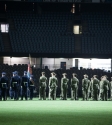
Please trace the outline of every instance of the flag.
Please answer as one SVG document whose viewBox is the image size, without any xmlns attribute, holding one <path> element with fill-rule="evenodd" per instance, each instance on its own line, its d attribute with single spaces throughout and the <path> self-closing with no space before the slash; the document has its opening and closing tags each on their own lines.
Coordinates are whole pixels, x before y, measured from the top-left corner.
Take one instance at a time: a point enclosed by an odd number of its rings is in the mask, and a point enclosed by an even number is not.
<svg viewBox="0 0 112 125">
<path fill-rule="evenodd" d="M 31 60 L 31 56 L 29 52 L 29 58 L 30 66 L 32 64 Z"/>
<path fill-rule="evenodd" d="M 30 63 L 28 65 L 27 75 L 29 78 L 31 74 L 32 76 L 32 69 Z"/>
<path fill-rule="evenodd" d="M 31 63 L 31 56 L 29 52 L 29 61 L 28 66 L 27 75 L 29 78 L 31 74 L 32 76 L 32 72 Z"/>
</svg>

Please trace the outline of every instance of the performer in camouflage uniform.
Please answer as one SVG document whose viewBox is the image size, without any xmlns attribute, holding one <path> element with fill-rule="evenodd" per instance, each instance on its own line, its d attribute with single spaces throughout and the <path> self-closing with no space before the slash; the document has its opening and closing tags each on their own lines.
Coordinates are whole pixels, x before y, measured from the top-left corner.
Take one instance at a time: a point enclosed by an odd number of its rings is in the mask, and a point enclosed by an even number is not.
<svg viewBox="0 0 112 125">
<path fill-rule="evenodd" d="M 42 75 L 39 80 L 39 91 L 40 95 L 40 99 L 41 101 L 43 97 L 43 100 L 46 100 L 46 93 L 47 81 L 47 77 L 45 77 L 45 72 L 42 72 Z"/>
<path fill-rule="evenodd" d="M 109 80 L 108 82 L 106 74 L 103 78 L 103 100 L 107 101 L 108 100 L 108 96 L 109 84 Z"/>
<path fill-rule="evenodd" d="M 88 75 L 85 74 L 84 77 L 84 79 L 82 79 L 82 88 L 83 100 L 88 100 L 88 91 L 90 84 L 90 80 L 88 79 Z"/>
<path fill-rule="evenodd" d="M 78 91 L 79 81 L 76 76 L 78 75 L 74 73 L 72 74 L 73 76 L 73 78 L 71 78 L 71 99 L 74 100 L 74 99 L 77 100 L 78 96 Z"/>
<path fill-rule="evenodd" d="M 57 80 L 56 75 L 53 71 L 51 74 L 51 77 L 49 79 L 49 100 L 52 100 L 50 99 L 55 100 L 56 100 L 56 92 L 58 84 L 58 78 Z"/>
<path fill-rule="evenodd" d="M 62 98 L 63 100 L 67 100 L 67 92 L 69 79 L 65 76 L 68 74 L 64 73 L 63 74 L 62 73 L 63 77 L 61 80 L 61 88 Z"/>
<path fill-rule="evenodd" d="M 99 89 L 99 85 L 100 81 L 97 79 L 97 75 L 94 75 L 93 78 L 93 82 L 91 86 L 93 93 L 94 99 L 92 100 L 97 100 L 98 102 Z"/>
</svg>

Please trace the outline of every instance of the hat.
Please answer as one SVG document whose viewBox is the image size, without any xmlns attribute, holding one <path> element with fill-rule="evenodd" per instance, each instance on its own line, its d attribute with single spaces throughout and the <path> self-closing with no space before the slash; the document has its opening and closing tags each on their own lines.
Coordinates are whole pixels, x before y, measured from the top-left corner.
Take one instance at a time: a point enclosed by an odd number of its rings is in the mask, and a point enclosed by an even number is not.
<svg viewBox="0 0 112 125">
<path fill-rule="evenodd" d="M 17 73 L 13 72 L 11 73 L 15 75 Z"/>
<path fill-rule="evenodd" d="M 6 73 L 4 72 L 2 72 L 2 75 L 6 75 Z"/>
<path fill-rule="evenodd" d="M 61 74 L 64 75 L 68 75 L 65 73 Z"/>
<path fill-rule="evenodd" d="M 18 74 L 18 71 L 15 71 L 15 74 Z"/>
<path fill-rule="evenodd" d="M 57 75 L 55 74 L 57 73 L 53 72 L 50 74 Z"/>
<path fill-rule="evenodd" d="M 24 74 L 27 74 L 27 71 L 24 71 Z"/>
</svg>

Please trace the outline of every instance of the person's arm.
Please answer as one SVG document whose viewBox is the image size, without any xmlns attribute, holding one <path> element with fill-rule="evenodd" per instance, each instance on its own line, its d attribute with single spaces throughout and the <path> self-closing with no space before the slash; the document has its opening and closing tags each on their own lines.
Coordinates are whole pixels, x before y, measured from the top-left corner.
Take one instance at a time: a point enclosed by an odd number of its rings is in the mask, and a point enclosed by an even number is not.
<svg viewBox="0 0 112 125">
<path fill-rule="evenodd" d="M 72 87 L 72 85 L 73 79 L 71 77 L 71 82 L 70 86 Z"/>
<path fill-rule="evenodd" d="M 63 78 L 61 78 L 61 90 L 63 90 Z"/>
<path fill-rule="evenodd" d="M 1 87 L 1 77 L 0 79 L 0 89 Z"/>
<path fill-rule="evenodd" d="M 111 80 L 109 83 L 109 89 L 111 89 Z"/>
<path fill-rule="evenodd" d="M 77 88 L 79 88 L 79 80 L 77 78 Z"/>
<path fill-rule="evenodd" d="M 84 78 L 82 81 L 82 90 L 84 90 Z"/>
<path fill-rule="evenodd" d="M 46 78 L 46 88 L 47 86 L 47 82 L 48 84 L 47 76 Z"/>
<path fill-rule="evenodd" d="M 51 78 L 49 78 L 49 89 L 51 85 Z"/>
<path fill-rule="evenodd" d="M 58 88 L 58 79 L 56 77 L 56 84 Z"/>
<path fill-rule="evenodd" d="M 39 79 L 39 87 L 41 87 L 41 76 Z"/>
</svg>

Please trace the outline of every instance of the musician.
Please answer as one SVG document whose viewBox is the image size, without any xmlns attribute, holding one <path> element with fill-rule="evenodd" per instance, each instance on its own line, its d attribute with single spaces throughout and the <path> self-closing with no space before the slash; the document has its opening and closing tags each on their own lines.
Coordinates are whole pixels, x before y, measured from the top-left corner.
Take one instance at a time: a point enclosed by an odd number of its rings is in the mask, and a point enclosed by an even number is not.
<svg viewBox="0 0 112 125">
<path fill-rule="evenodd" d="M 29 84 L 30 96 L 30 100 L 34 99 L 33 98 L 33 93 L 35 86 L 34 78 L 32 74 L 30 77 Z"/>
</svg>

